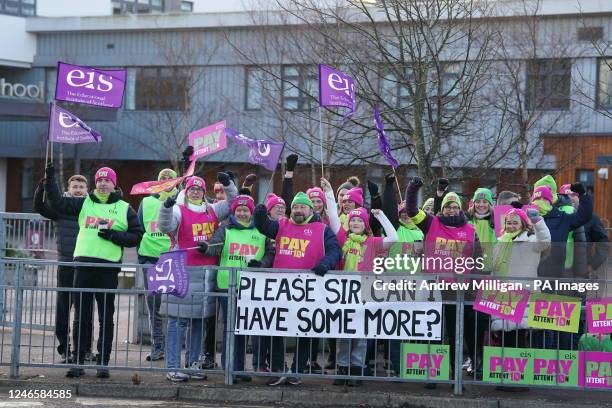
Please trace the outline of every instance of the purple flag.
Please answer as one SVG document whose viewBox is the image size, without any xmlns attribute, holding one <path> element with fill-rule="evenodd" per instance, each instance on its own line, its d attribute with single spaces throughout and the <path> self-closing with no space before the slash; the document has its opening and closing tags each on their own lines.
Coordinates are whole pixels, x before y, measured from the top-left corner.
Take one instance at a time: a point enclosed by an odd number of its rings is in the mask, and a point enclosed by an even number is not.
<svg viewBox="0 0 612 408">
<path fill-rule="evenodd" d="M 122 106 L 127 72 L 125 69 L 98 69 L 91 67 L 86 67 L 58 62 L 56 85 L 55 100 L 59 100 L 113 108 L 118 108 Z"/>
<path fill-rule="evenodd" d="M 274 171 L 277 165 L 285 145 L 285 142 L 280 142 L 265 140 L 257 140 L 251 139 L 238 132 L 237 130 L 230 128 L 225 129 L 227 135 L 231 137 L 235 142 L 249 148 L 249 163 L 260 165 L 270 171 Z"/>
<path fill-rule="evenodd" d="M 102 135 L 94 130 L 86 124 L 75 115 L 51 102 L 49 121 L 48 140 L 54 142 L 74 144 L 98 142 L 101 142 Z"/>
<path fill-rule="evenodd" d="M 156 264 L 147 270 L 147 285 L 149 293 L 160 293 L 173 295 L 183 299 L 187 294 L 189 286 L 189 275 L 187 269 L 187 258 L 186 249 L 167 252 L 161 254 Z"/>
<path fill-rule="evenodd" d="M 386 159 L 393 169 L 398 168 L 399 164 L 396 159 L 392 155 L 390 146 L 386 138 L 383 124 L 377 106 L 374 106 L 374 115 L 376 127 L 378 132 L 378 136 L 379 146 L 381 153 Z"/>
<path fill-rule="evenodd" d="M 351 113 L 355 111 L 356 107 L 355 92 L 355 87 L 353 78 L 331 67 L 321 64 L 319 66 L 319 106 L 339 106 L 349 108 Z"/>
</svg>

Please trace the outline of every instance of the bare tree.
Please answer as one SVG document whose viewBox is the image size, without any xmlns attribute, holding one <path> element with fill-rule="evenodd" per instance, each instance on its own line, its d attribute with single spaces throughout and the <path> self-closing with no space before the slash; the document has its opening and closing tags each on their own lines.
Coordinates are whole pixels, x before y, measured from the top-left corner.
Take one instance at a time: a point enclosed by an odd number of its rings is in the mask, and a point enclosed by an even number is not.
<svg viewBox="0 0 612 408">
<path fill-rule="evenodd" d="M 555 33 L 545 29 L 554 24 L 552 20 L 544 21 L 540 15 L 541 1 L 524 0 L 515 3 L 511 10 L 512 14 L 520 17 L 503 25 L 497 33 L 493 55 L 495 63 L 491 65 L 491 72 L 494 80 L 487 94 L 488 103 L 497 111 L 494 117 L 498 118 L 498 125 L 509 130 L 513 134 L 509 141 L 519 148 L 508 151 L 509 162 L 517 162 L 520 173 L 520 186 L 524 194 L 529 192 L 529 168 L 537 168 L 541 161 L 542 135 L 559 132 L 568 133 L 579 129 L 582 124 L 579 115 L 569 115 L 572 99 L 572 72 L 573 58 L 577 52 L 567 33 Z"/>
</svg>

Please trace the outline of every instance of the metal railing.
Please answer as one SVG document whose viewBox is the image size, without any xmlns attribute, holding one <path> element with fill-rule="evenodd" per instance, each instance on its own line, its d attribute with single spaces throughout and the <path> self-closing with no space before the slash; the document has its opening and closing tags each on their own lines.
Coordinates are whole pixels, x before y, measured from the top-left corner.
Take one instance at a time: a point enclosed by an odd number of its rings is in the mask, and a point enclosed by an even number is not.
<svg viewBox="0 0 612 408">
<path fill-rule="evenodd" d="M 90 369 L 101 368 L 97 363 L 82 359 L 81 347 L 94 346 L 101 312 L 103 322 L 109 301 L 114 307 L 112 324 L 102 325 L 102 332 L 98 339 L 101 363 L 110 370 L 125 370 L 151 372 L 179 372 L 196 377 L 202 373 L 223 375 L 225 384 L 231 384 L 243 376 L 316 378 L 320 379 L 410 382 L 452 384 L 455 394 L 462 394 L 463 384 L 506 385 L 511 384 L 482 381 L 481 367 L 483 346 L 544 348 L 561 351 L 567 339 L 547 330 L 527 329 L 523 332 L 492 331 L 492 317 L 473 310 L 473 299 L 461 290 L 441 298 L 443 306 L 442 341 L 421 341 L 432 348 L 446 342 L 455 353 L 450 361 L 451 374 L 448 380 L 433 378 L 418 379 L 402 378 L 399 367 L 401 363 L 397 348 L 401 341 L 368 339 L 366 364 L 359 371 L 340 372 L 337 361 L 325 370 L 326 361 L 334 361 L 334 339 L 263 337 L 251 336 L 250 348 L 246 336 L 235 334 L 237 290 L 236 273 L 229 273 L 229 290 L 224 292 L 211 289 L 193 291 L 177 312 L 170 309 L 171 296 L 162 295 L 161 317 L 172 322 L 169 328 L 183 327 L 188 333 L 185 350 L 197 352 L 202 349 L 199 356 L 189 355 L 189 362 L 196 362 L 195 366 L 184 366 L 181 356 L 181 347 L 173 334 L 171 344 L 178 348 L 178 366 L 168 364 L 170 349 L 167 329 L 164 333 L 165 360 L 145 359 L 152 349 L 141 341 L 134 342 L 129 339 L 141 339 L 144 332 L 150 332 L 152 328 L 132 311 L 139 298 L 149 296 L 144 289 L 60 288 L 49 285 L 32 285 L 26 281 L 27 271 L 31 267 L 48 268 L 60 265 L 78 268 L 112 268 L 118 265 L 71 263 L 44 260 L 4 258 L 0 262 L 4 268 L 13 270 L 15 278 L 10 285 L 2 284 L 0 288 L 10 306 L 11 319 L 3 320 L 0 338 L 0 365 L 9 366 L 11 377 L 18 377 L 21 367 L 39 367 L 59 369 L 82 368 Z M 54 303 L 59 293 L 70 294 L 75 301 L 83 303 L 85 297 L 98 294 L 102 304 L 93 309 L 90 322 L 81 321 L 75 329 L 79 335 L 88 331 L 80 325 L 92 324 L 92 335 L 87 346 L 80 337 L 78 342 L 73 341 L 74 334 L 66 335 L 66 345 L 78 344 L 74 361 L 61 362 L 58 352 L 58 336 L 46 326 L 31 325 L 39 314 L 41 321 L 49 322 L 53 320 Z M 189 314 L 200 306 L 212 304 L 212 321 Z M 122 264 L 121 268 L 133 268 L 140 279 L 149 265 Z M 474 368 L 466 375 L 462 368 L 465 348 Z M 189 268 L 193 278 L 221 268 Z M 407 279 L 419 281 L 435 279 L 436 275 L 409 275 Z M 304 271 L 247 269 L 254 272 L 308 273 Z M 612 286 L 612 280 L 596 280 L 607 292 Z M 458 282 L 477 278 L 473 275 L 457 275 Z M 225 364 L 219 364 L 219 354 L 225 349 Z M 292 360 L 300 359 L 292 371 L 287 364 Z M 74 304 L 66 321 L 74 321 Z M 106 336 L 104 328 L 112 327 L 113 336 Z M 533 281 L 533 279 L 512 277 L 512 281 Z M 182 310 L 187 317 L 178 323 L 176 314 L 181 316 Z M 569 350 L 575 350 L 574 342 L 569 340 Z M 235 268 L 224 267 L 220 269 L 238 272 Z M 558 279 L 564 282 L 576 282 L 571 279 Z M 565 389 L 586 389 L 564 386 Z M 219 345 L 223 332 L 225 341 Z M 176 363 L 177 352 L 174 348 L 174 358 Z M 348 272 L 336 272 L 345 276 Z M 42 299 L 40 304 L 33 299 Z"/>
</svg>

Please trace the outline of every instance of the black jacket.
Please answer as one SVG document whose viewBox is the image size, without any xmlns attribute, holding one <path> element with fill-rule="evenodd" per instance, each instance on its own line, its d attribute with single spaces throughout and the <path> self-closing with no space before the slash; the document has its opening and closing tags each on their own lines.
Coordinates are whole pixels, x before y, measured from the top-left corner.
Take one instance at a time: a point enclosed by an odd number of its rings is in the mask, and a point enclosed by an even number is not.
<svg viewBox="0 0 612 408">
<path fill-rule="evenodd" d="M 603 226 L 599 217 L 594 213 L 591 218 L 584 226 L 585 234 L 588 247 L 588 263 L 592 270 L 596 270 L 603 264 L 606 262 L 608 256 L 609 246 L 609 238 Z"/>
<path fill-rule="evenodd" d="M 81 197 L 62 197 L 54 178 L 46 180 L 45 187 L 47 192 L 49 205 L 56 213 L 68 216 L 78 217 L 83 205 L 85 198 Z M 128 227 L 127 231 L 114 231 L 111 241 L 115 244 L 122 247 L 136 247 L 142 238 L 143 229 L 138 219 L 137 214 L 130 205 L 127 212 L 127 219 Z M 112 204 L 121 200 L 122 198 L 120 191 L 115 191 L 110 194 L 107 203 Z M 76 260 L 87 262 L 105 262 L 104 260 L 80 257 Z M 89 196 L 91 200 L 99 204 L 99 201 L 93 194 Z"/>
<path fill-rule="evenodd" d="M 44 187 L 42 179 L 36 189 L 34 196 L 34 210 L 44 217 L 54 221 L 56 233 L 58 256 L 58 260 L 66 262 L 72 261 L 77 236 L 79 231 L 78 216 L 61 214 L 52 209 L 49 205 L 47 200 L 43 200 L 44 192 Z"/>
</svg>

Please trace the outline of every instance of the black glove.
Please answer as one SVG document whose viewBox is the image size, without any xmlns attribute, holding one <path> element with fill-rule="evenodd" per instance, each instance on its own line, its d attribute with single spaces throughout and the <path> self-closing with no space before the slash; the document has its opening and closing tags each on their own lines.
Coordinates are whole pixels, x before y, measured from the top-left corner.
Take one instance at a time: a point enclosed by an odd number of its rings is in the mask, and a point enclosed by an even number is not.
<svg viewBox="0 0 612 408">
<path fill-rule="evenodd" d="M 583 184 L 581 183 L 575 183 L 571 185 L 570 190 L 580 196 L 586 194 L 586 190 Z"/>
<path fill-rule="evenodd" d="M 437 190 L 440 191 L 446 191 L 449 185 L 449 180 L 445 178 L 439 178 L 437 184 Z"/>
<path fill-rule="evenodd" d="M 315 274 L 322 277 L 323 276 L 328 272 L 327 268 L 321 265 L 318 265 L 311 269 Z"/>
<path fill-rule="evenodd" d="M 198 245 L 197 249 L 201 254 L 206 255 L 207 251 L 209 246 L 208 246 L 207 242 L 200 242 Z"/>
<path fill-rule="evenodd" d="M 103 239 L 110 241 L 112 241 L 113 233 L 114 233 L 113 230 L 109 229 L 102 229 L 98 231 L 98 236 Z"/>
<path fill-rule="evenodd" d="M 255 206 L 254 217 L 256 217 L 259 215 L 265 215 L 267 214 L 267 210 L 265 205 L 263 204 L 259 204 Z"/>
<path fill-rule="evenodd" d="M 164 207 L 166 208 L 170 208 L 172 207 L 176 204 L 176 200 L 172 197 L 168 197 L 164 202 Z"/>
<path fill-rule="evenodd" d="M 248 262 L 247 267 L 260 268 L 262 264 L 261 261 L 253 259 Z"/>
<path fill-rule="evenodd" d="M 55 176 L 55 168 L 53 163 L 51 162 L 46 166 L 45 171 L 45 178 L 49 180 L 53 179 Z"/>
<path fill-rule="evenodd" d="M 292 154 L 286 157 L 286 171 L 290 171 L 293 172 L 295 169 L 298 159 L 298 155 L 296 154 Z"/>
<path fill-rule="evenodd" d="M 237 184 L 236 181 L 236 174 L 234 172 L 230 171 L 226 171 L 227 174 L 232 181 L 235 185 Z"/>
<path fill-rule="evenodd" d="M 224 186 L 226 187 L 230 185 L 231 179 L 229 173 L 219 172 L 217 176 L 218 181 Z"/>
<path fill-rule="evenodd" d="M 378 185 L 368 180 L 367 185 L 369 193 L 371 197 L 375 197 L 379 194 L 379 190 Z"/>
<path fill-rule="evenodd" d="M 183 160 L 187 162 L 190 162 L 190 156 L 193 155 L 194 151 L 194 150 L 193 146 L 187 146 L 183 152 L 182 153 Z"/>
<path fill-rule="evenodd" d="M 418 191 L 423 185 L 423 179 L 420 177 L 416 176 L 411 178 L 408 184 L 408 189 L 412 191 Z"/>
<path fill-rule="evenodd" d="M 520 201 L 514 201 L 509 204 L 514 208 L 519 209 L 520 209 L 524 206 L 523 205 Z"/>
</svg>

